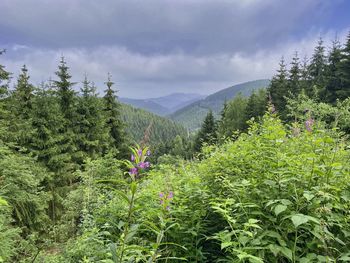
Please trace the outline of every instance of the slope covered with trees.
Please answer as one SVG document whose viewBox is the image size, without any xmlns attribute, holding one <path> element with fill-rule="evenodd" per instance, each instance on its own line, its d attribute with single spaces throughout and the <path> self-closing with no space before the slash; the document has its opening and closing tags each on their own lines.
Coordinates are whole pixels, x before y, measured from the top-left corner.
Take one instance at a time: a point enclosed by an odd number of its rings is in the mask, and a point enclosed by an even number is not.
<svg viewBox="0 0 350 263">
<path fill-rule="evenodd" d="M 217 117 L 223 106 L 225 102 L 233 99 L 236 95 L 241 94 L 245 96 L 249 96 L 254 90 L 262 88 L 266 88 L 269 84 L 269 80 L 264 79 L 244 83 L 233 86 L 210 95 L 203 99 L 195 102 L 181 109 L 170 115 L 170 118 L 181 124 L 187 128 L 191 130 L 195 130 L 199 128 L 201 123 L 209 111 L 212 110 L 215 117 Z"/>
</svg>

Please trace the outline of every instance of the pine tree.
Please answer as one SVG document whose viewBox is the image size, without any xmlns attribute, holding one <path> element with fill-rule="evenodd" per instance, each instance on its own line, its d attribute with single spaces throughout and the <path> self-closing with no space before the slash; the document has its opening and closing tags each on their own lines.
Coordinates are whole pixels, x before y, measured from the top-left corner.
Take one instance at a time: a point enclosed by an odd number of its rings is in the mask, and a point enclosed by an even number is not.
<svg viewBox="0 0 350 263">
<path fill-rule="evenodd" d="M 309 67 L 308 60 L 307 56 L 305 56 L 300 66 L 300 91 L 305 93 L 309 88 L 311 84 L 310 83 Z"/>
<path fill-rule="evenodd" d="M 8 104 L 7 98 L 8 94 L 8 85 L 10 78 L 10 73 L 6 71 L 4 66 L 0 64 L 0 139 L 5 140 L 7 139 L 7 133 L 6 131 L 8 124 L 9 117 Z M 0 56 L 6 51 L 4 50 L 0 50 Z"/>
<path fill-rule="evenodd" d="M 120 112 L 120 105 L 115 94 L 115 92 L 112 88 L 113 84 L 114 84 L 111 80 L 111 76 L 112 75 L 108 74 L 108 79 L 106 83 L 107 87 L 105 91 L 104 100 L 104 111 L 106 119 L 106 123 L 109 130 L 109 133 L 112 140 L 112 144 L 115 149 L 122 149 L 124 140 L 123 131 L 123 126 L 121 121 Z"/>
<path fill-rule="evenodd" d="M 267 97 L 266 90 L 264 89 L 259 89 L 258 91 L 254 91 L 248 99 L 246 108 L 245 113 L 246 120 L 250 120 L 252 118 L 257 118 L 263 116 L 267 109 Z"/>
<path fill-rule="evenodd" d="M 350 31 L 349 34 L 347 38 L 347 42 L 345 43 L 345 47 L 343 48 L 342 53 L 340 67 L 341 88 L 342 89 L 337 92 L 337 96 L 340 100 L 344 100 L 346 98 L 350 97 Z"/>
<path fill-rule="evenodd" d="M 342 87 L 341 86 L 341 74 L 340 69 L 341 55 L 342 57 L 341 51 L 341 47 L 340 42 L 336 39 L 337 40 L 333 41 L 331 50 L 328 56 L 328 63 L 326 67 L 325 74 L 325 80 L 326 84 L 325 89 L 322 95 L 322 98 L 324 98 L 325 102 L 335 104 L 338 96 L 338 94 Z"/>
<path fill-rule="evenodd" d="M 28 70 L 24 64 L 22 68 L 21 67 L 21 72 L 19 76 L 17 81 L 17 85 L 15 87 L 14 95 L 16 102 L 16 107 L 20 110 L 20 114 L 25 118 L 29 116 L 30 115 L 30 111 L 32 107 L 32 100 L 34 88 L 34 86 L 28 82 L 30 77 L 28 74 Z"/>
<path fill-rule="evenodd" d="M 218 130 L 219 132 L 219 138 L 231 138 L 234 132 L 239 131 L 244 131 L 247 127 L 246 121 L 247 121 L 246 111 L 247 109 L 247 98 L 242 96 L 243 95 L 239 93 L 239 94 L 235 96 L 233 100 L 232 100 L 228 103 L 227 108 L 225 112 L 225 115 Z"/>
<path fill-rule="evenodd" d="M 318 44 L 315 48 L 314 51 L 309 67 L 309 72 L 312 82 L 312 84 L 306 92 L 307 96 L 316 96 L 318 91 L 322 91 L 323 88 L 324 90 L 325 82 L 325 70 L 326 64 L 325 47 L 324 47 L 322 38 L 320 38 L 318 42 Z"/>
<path fill-rule="evenodd" d="M 287 73 L 285 62 L 283 56 L 279 64 L 280 67 L 278 71 L 277 69 L 277 74 L 272 78 L 268 91 L 271 97 L 272 102 L 277 110 L 281 116 L 281 117 L 285 117 L 286 113 L 285 114 L 286 97 L 289 96 L 288 81 L 288 71 Z"/>
<path fill-rule="evenodd" d="M 199 153 L 204 143 L 210 144 L 215 143 L 217 139 L 217 135 L 216 132 L 217 130 L 215 120 L 212 111 L 210 110 L 206 116 L 199 131 L 195 140 L 194 147 L 194 151 Z"/>
<path fill-rule="evenodd" d="M 15 143 L 16 147 L 21 148 L 21 150 L 27 149 L 30 143 L 31 137 L 31 128 L 32 130 L 31 121 L 32 102 L 33 96 L 34 86 L 29 83 L 29 78 L 28 71 L 25 65 L 23 65 L 12 95 L 11 98 L 11 118 L 9 122 L 9 135 L 11 136 L 11 140 Z"/>
<path fill-rule="evenodd" d="M 73 118 L 74 114 L 75 93 L 72 87 L 76 84 L 72 82 L 70 82 L 71 76 L 68 72 L 69 68 L 66 64 L 66 63 L 63 56 L 58 67 L 58 71 L 55 72 L 58 78 L 58 80 L 53 81 L 54 85 L 56 88 L 57 93 L 59 100 L 60 107 L 64 117 L 68 122 Z"/>
<path fill-rule="evenodd" d="M 70 81 L 71 76 L 68 72 L 69 68 L 66 64 L 64 57 L 62 57 L 57 71 L 55 73 L 58 78 L 58 80 L 53 81 L 53 85 L 56 91 L 56 94 L 60 108 L 60 112 L 56 113 L 63 116 L 63 123 L 59 132 L 64 137 L 59 146 L 61 148 L 60 152 L 69 155 L 73 163 L 78 160 L 76 159 L 80 159 L 79 156 L 75 156 L 77 150 L 76 145 L 77 134 L 76 119 L 77 118 L 76 111 L 76 98 L 75 93 L 73 89 L 74 83 Z"/>
<path fill-rule="evenodd" d="M 293 58 L 292 57 L 291 67 L 289 71 L 289 78 L 288 80 L 289 90 L 291 94 L 291 95 L 296 96 L 301 93 L 301 87 L 300 83 L 301 73 L 300 64 L 298 54 L 296 51 L 295 54 Z"/>
<path fill-rule="evenodd" d="M 109 135 L 102 112 L 102 102 L 97 96 L 96 92 L 96 88 L 93 83 L 89 82 L 86 75 L 83 82 L 83 86 L 81 89 L 82 97 L 78 98 L 77 113 L 77 121 L 76 125 L 77 129 L 77 146 L 79 153 L 81 163 L 87 155 L 91 158 L 95 158 L 102 154 L 103 150 L 107 144 Z"/>
</svg>

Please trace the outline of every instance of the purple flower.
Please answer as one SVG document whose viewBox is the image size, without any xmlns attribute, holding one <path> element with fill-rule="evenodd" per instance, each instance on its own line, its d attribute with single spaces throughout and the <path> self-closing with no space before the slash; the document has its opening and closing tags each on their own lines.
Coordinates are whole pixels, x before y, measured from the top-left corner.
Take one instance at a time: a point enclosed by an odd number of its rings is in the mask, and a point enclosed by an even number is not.
<svg viewBox="0 0 350 263">
<path fill-rule="evenodd" d="M 139 157 L 140 156 L 142 155 L 142 150 L 140 148 L 137 152 Z"/>
<path fill-rule="evenodd" d="M 131 157 L 131 161 L 135 161 L 135 157 L 132 153 Z"/>
<path fill-rule="evenodd" d="M 140 162 L 139 164 L 138 162 L 138 167 L 142 168 L 142 169 L 146 168 L 146 164 L 144 162 Z"/>
<path fill-rule="evenodd" d="M 130 174 L 135 175 L 139 174 L 138 173 L 138 169 L 135 167 L 130 169 Z"/>
<path fill-rule="evenodd" d="M 162 192 L 160 192 L 159 195 L 160 198 L 163 198 L 164 197 L 164 193 Z"/>
<path fill-rule="evenodd" d="M 172 199 L 173 197 L 173 193 L 171 190 L 168 194 L 167 199 Z"/>
<path fill-rule="evenodd" d="M 170 206 L 166 206 L 166 210 L 169 211 L 170 211 Z"/>
<path fill-rule="evenodd" d="M 138 162 L 138 167 L 144 169 L 150 167 L 150 163 L 148 162 L 140 162 L 139 164 Z"/>
<path fill-rule="evenodd" d="M 305 121 L 305 126 L 306 130 L 310 132 L 312 131 L 312 127 L 314 123 L 314 120 L 311 118 L 309 118 L 309 119 Z"/>
<path fill-rule="evenodd" d="M 151 151 L 149 150 L 147 150 L 146 155 L 149 156 L 151 155 Z"/>
</svg>

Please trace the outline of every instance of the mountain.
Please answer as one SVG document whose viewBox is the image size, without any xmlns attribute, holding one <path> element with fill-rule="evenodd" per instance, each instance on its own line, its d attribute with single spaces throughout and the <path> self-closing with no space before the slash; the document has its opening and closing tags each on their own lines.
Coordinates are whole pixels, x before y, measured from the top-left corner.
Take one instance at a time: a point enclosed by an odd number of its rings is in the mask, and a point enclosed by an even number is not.
<svg viewBox="0 0 350 263">
<path fill-rule="evenodd" d="M 132 141 L 139 143 L 143 138 L 146 130 L 148 126 L 152 123 L 149 136 L 149 141 L 151 145 L 157 145 L 155 144 L 170 142 L 178 135 L 182 137 L 186 137 L 187 133 L 186 129 L 181 125 L 167 118 L 159 116 L 141 109 L 135 108 L 127 104 L 121 103 L 121 117 L 123 121 L 126 125 L 125 129 L 127 133 L 131 136 Z"/>
<path fill-rule="evenodd" d="M 138 108 L 143 109 L 161 116 L 169 115 L 177 110 L 205 97 L 199 94 L 189 93 L 190 94 L 184 93 L 175 93 L 170 95 L 154 98 L 144 99 L 140 99 L 120 98 L 119 100 L 124 103 L 132 106 Z"/>
<path fill-rule="evenodd" d="M 225 101 L 228 101 L 232 99 L 239 93 L 245 96 L 249 96 L 254 90 L 261 88 L 265 88 L 269 85 L 270 81 L 267 79 L 262 79 L 260 80 L 250 81 L 233 86 L 219 91 L 200 100 L 194 102 L 178 110 L 170 115 L 171 119 L 181 124 L 190 130 L 194 130 L 199 128 L 208 111 L 211 109 L 216 117 L 221 110 Z"/>
<path fill-rule="evenodd" d="M 123 98 L 119 98 L 119 100 L 123 103 L 127 104 L 139 109 L 143 109 L 145 110 L 161 116 L 163 116 L 171 113 L 171 111 L 167 108 L 149 99 L 137 99 Z"/>
</svg>

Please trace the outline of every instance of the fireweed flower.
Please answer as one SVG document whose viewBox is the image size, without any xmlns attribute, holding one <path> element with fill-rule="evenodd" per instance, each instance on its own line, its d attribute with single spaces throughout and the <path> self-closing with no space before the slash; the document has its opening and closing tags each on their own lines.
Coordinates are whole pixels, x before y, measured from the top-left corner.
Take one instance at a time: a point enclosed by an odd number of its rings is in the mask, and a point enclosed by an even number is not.
<svg viewBox="0 0 350 263">
<path fill-rule="evenodd" d="M 140 156 L 142 155 L 142 150 L 140 148 L 137 152 L 139 157 Z"/>
<path fill-rule="evenodd" d="M 149 156 L 151 155 L 151 151 L 149 150 L 147 150 L 146 155 Z"/>
<path fill-rule="evenodd" d="M 131 157 L 131 161 L 135 161 L 135 157 L 132 153 Z"/>
<path fill-rule="evenodd" d="M 138 169 L 135 167 L 134 167 L 130 169 L 130 174 L 135 175 L 139 174 L 138 173 Z"/>
<path fill-rule="evenodd" d="M 305 126 L 306 130 L 310 132 L 312 131 L 312 127 L 314 123 L 314 120 L 311 118 L 309 118 L 309 119 L 305 121 Z"/>
<path fill-rule="evenodd" d="M 162 192 L 159 193 L 160 201 L 161 206 L 162 204 L 163 209 L 169 211 L 170 209 L 170 204 L 174 194 L 173 193 L 171 190 L 168 194 L 165 194 Z"/>
</svg>

